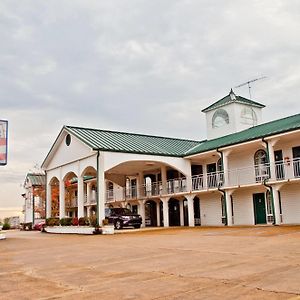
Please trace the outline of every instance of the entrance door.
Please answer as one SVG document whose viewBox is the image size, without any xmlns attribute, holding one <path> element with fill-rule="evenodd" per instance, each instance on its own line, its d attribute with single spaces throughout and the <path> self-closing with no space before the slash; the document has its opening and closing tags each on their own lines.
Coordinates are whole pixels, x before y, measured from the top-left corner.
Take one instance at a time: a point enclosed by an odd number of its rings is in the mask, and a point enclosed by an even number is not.
<svg viewBox="0 0 300 300">
<path fill-rule="evenodd" d="M 253 194 L 254 213 L 255 219 L 255 224 L 266 224 L 266 212 L 265 201 L 265 197 L 264 193 L 256 193 L 258 194 Z"/>
<path fill-rule="evenodd" d="M 208 164 L 207 167 L 207 186 L 210 187 L 215 187 L 217 186 L 216 175 L 216 163 L 211 163 L 213 164 Z"/>
<path fill-rule="evenodd" d="M 280 180 L 285 178 L 284 168 L 283 159 L 283 155 L 282 150 L 276 150 L 278 151 L 274 151 L 275 163 L 276 179 Z"/>
<path fill-rule="evenodd" d="M 300 177 L 300 146 L 296 146 L 298 147 L 294 147 L 292 148 L 293 156 L 293 160 L 294 176 L 296 177 Z"/>
<path fill-rule="evenodd" d="M 169 201 L 169 226 L 180 226 L 180 210 L 179 201 L 171 198 Z"/>
</svg>

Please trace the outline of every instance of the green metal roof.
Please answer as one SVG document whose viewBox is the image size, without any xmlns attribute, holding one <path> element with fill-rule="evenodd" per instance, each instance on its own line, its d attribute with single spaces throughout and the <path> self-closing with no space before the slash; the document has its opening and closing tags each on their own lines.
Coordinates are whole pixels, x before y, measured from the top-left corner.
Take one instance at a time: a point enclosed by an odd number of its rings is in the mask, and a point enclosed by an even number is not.
<svg viewBox="0 0 300 300">
<path fill-rule="evenodd" d="M 25 181 L 27 180 L 31 180 L 30 181 L 33 186 L 35 186 L 45 185 L 45 176 L 44 174 L 34 173 L 28 173 L 26 177 Z"/>
<path fill-rule="evenodd" d="M 214 103 L 201 111 L 203 112 L 207 112 L 214 109 L 221 107 L 227 104 L 234 103 L 240 103 L 249 105 L 262 108 L 266 106 L 264 105 L 259 103 L 251 100 L 234 94 L 235 93 L 231 90 L 229 94 L 223 98 Z"/>
<path fill-rule="evenodd" d="M 122 132 L 77 127 L 69 126 L 64 126 L 68 132 L 73 134 L 94 150 L 131 153 L 144 154 L 168 156 L 183 157 L 185 152 L 201 143 L 201 141 L 188 140 L 184 139 L 162 137 Z"/>
<path fill-rule="evenodd" d="M 246 130 L 225 136 L 218 138 L 210 140 L 205 141 L 200 144 L 192 149 L 191 149 L 184 154 L 187 156 L 212 150 L 219 148 L 253 140 L 273 135 L 290 131 L 300 129 L 300 114 L 299 114 L 277 120 L 266 123 L 250 128 Z"/>
</svg>

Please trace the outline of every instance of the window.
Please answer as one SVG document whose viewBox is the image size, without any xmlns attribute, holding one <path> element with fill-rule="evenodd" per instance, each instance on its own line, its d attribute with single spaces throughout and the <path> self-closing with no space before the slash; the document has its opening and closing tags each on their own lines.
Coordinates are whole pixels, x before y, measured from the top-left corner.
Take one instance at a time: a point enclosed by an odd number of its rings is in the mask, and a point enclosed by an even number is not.
<svg viewBox="0 0 300 300">
<path fill-rule="evenodd" d="M 254 156 L 254 164 L 255 170 L 256 182 L 259 182 L 264 181 L 264 180 L 269 178 L 270 176 L 269 177 L 270 172 L 268 162 L 267 154 L 265 150 L 263 150 L 261 149 L 257 151 Z"/>
<path fill-rule="evenodd" d="M 227 124 L 229 124 L 229 117 L 227 111 L 223 109 L 217 109 L 212 118 L 212 128 L 218 128 L 223 126 Z"/>
<path fill-rule="evenodd" d="M 257 117 L 255 112 L 252 107 L 244 107 L 241 112 L 241 123 L 244 124 L 253 126 L 257 125 Z"/>
<path fill-rule="evenodd" d="M 274 221 L 273 209 L 272 200 L 272 196 L 270 192 L 271 191 L 267 191 L 266 195 L 267 213 L 267 222 L 269 223 L 273 223 Z"/>
<path fill-rule="evenodd" d="M 222 224 L 226 224 L 227 223 L 226 216 L 226 205 L 224 196 L 222 196 L 221 199 L 222 217 Z"/>
</svg>

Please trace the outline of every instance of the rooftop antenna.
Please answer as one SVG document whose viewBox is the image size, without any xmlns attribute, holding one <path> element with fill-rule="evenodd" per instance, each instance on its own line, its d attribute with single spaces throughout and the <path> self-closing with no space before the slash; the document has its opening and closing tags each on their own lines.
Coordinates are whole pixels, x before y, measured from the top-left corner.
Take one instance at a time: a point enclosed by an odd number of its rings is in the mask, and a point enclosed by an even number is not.
<svg viewBox="0 0 300 300">
<path fill-rule="evenodd" d="M 266 76 L 264 76 L 250 80 L 235 87 L 236 88 L 243 87 L 241 86 L 248 85 L 250 99 L 252 99 L 251 92 L 251 88 L 250 83 L 260 80 L 267 78 Z"/>
</svg>

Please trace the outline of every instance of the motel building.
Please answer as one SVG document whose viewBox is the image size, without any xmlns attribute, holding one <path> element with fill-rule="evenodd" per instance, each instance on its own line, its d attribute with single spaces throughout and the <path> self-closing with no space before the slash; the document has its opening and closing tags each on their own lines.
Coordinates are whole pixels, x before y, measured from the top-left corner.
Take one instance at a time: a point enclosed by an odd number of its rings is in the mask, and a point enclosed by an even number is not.
<svg viewBox="0 0 300 300">
<path fill-rule="evenodd" d="M 64 126 L 60 132 L 42 165 L 46 175 L 46 216 L 63 218 L 67 216 L 78 217 L 97 215 L 100 223 L 105 217 L 105 207 L 126 207 L 142 216 L 143 220 L 142 226 L 204 226 L 274 224 L 300 224 L 300 114 L 294 115 L 266 123 L 262 123 L 262 110 L 265 106 L 257 102 L 238 96 L 231 90 L 228 95 L 203 110 L 206 116 L 207 126 L 207 140 L 199 141 L 68 126 Z"/>
</svg>

